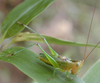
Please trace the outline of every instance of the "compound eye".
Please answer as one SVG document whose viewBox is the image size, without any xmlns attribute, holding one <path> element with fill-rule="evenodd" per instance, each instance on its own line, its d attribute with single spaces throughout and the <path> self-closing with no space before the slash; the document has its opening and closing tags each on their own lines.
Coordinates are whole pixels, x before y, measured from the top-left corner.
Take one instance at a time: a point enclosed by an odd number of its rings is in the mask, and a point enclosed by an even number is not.
<svg viewBox="0 0 100 83">
<path fill-rule="evenodd" d="M 78 64 L 77 62 L 76 67 L 79 67 L 79 63 Z"/>
</svg>

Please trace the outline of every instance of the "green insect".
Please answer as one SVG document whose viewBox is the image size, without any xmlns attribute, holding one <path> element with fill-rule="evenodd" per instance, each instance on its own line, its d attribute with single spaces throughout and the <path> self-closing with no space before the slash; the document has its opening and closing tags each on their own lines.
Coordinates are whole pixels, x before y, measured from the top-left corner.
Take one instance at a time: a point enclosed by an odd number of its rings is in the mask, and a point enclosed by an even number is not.
<svg viewBox="0 0 100 83">
<path fill-rule="evenodd" d="M 93 19 L 95 10 L 95 6 L 94 9 L 94 10 L 91 22 L 88 35 L 87 41 L 85 49 L 84 56 L 83 60 L 78 61 L 80 60 L 72 60 L 68 58 L 59 56 L 49 45 L 45 38 L 41 35 L 36 32 L 27 26 L 21 23 L 22 22 L 16 22 L 19 24 L 27 28 L 32 31 L 34 32 L 32 33 L 35 33 L 41 37 L 41 39 L 42 37 L 44 41 L 48 47 L 51 53 L 51 55 L 47 54 L 38 43 L 34 44 L 36 45 L 40 48 L 43 53 L 42 52 L 39 56 L 39 59 L 45 63 L 54 67 L 55 69 L 53 73 L 53 77 L 54 77 L 56 69 L 61 71 L 64 72 L 66 71 L 66 74 L 68 78 L 68 74 L 70 70 L 71 74 L 76 75 L 77 73 L 83 65 L 84 63 L 91 53 L 96 47 L 100 42 L 99 42 L 86 57 L 85 54 L 86 56 L 86 52 L 89 36 L 90 32 Z M 96 2 L 97 4 L 97 1 Z M 96 4 L 95 5 L 96 7 Z"/>
</svg>

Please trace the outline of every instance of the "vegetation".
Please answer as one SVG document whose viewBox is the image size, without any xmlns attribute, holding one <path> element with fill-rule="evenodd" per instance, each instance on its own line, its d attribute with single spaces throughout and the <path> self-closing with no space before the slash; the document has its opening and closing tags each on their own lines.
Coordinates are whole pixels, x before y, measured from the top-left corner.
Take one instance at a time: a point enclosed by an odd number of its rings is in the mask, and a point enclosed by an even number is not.
<svg viewBox="0 0 100 83">
<path fill-rule="evenodd" d="M 65 73 L 58 71 L 57 71 L 55 76 L 53 80 L 48 81 L 52 76 L 54 69 L 54 68 L 48 65 L 41 61 L 37 58 L 39 55 L 27 49 L 25 49 L 22 51 L 16 54 L 15 53 L 23 49 L 23 47 L 16 47 L 6 48 L 9 46 L 14 43 L 16 43 L 22 41 L 29 41 L 40 42 L 44 43 L 42 39 L 42 38 L 37 35 L 33 33 L 24 32 L 20 32 L 26 27 L 21 26 L 17 23 L 18 21 L 26 25 L 31 22 L 32 18 L 33 19 L 43 11 L 49 5 L 55 1 L 53 0 L 25 0 L 25 1 L 13 9 L 7 16 L 2 24 L 1 29 L 1 36 L 0 43 L 1 45 L 3 41 L 8 38 L 11 38 L 11 42 L 4 46 L 2 50 L 3 50 L 0 54 L 0 60 L 8 62 L 12 64 L 22 71 L 23 72 L 30 77 L 35 81 L 39 83 L 74 83 L 99 83 L 100 79 L 99 78 L 100 74 L 98 74 L 100 68 L 99 63 L 100 65 L 100 60 L 95 63 L 88 72 L 86 72 L 84 76 L 81 78 L 80 78 L 76 76 L 71 75 L 69 76 L 74 78 L 72 79 L 70 79 L 66 77 Z M 44 35 L 43 35 L 50 44 L 64 45 L 79 46 L 85 46 L 86 44 L 69 41 L 64 40 L 48 36 Z M 94 47 L 96 45 L 90 44 L 87 45 L 90 46 Z M 99 48 L 100 48 L 100 46 L 96 46 Z"/>
</svg>

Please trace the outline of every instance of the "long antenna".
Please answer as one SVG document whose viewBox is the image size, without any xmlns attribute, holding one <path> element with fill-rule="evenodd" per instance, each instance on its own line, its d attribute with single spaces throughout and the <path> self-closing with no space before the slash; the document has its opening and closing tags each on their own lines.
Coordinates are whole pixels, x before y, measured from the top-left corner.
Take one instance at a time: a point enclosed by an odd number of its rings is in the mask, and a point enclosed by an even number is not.
<svg viewBox="0 0 100 83">
<path fill-rule="evenodd" d="M 85 51 L 84 52 L 84 56 L 83 61 L 85 58 L 87 47 L 88 42 L 90 34 L 92 24 L 93 20 L 96 7 L 97 3 L 97 0 L 96 0 L 94 8 L 92 17 L 89 30 L 87 39 L 86 44 Z"/>
<path fill-rule="evenodd" d="M 88 57 L 98 45 L 100 42 L 100 40 L 97 44 L 90 52 L 84 60 L 84 63 L 85 61 Z"/>
</svg>

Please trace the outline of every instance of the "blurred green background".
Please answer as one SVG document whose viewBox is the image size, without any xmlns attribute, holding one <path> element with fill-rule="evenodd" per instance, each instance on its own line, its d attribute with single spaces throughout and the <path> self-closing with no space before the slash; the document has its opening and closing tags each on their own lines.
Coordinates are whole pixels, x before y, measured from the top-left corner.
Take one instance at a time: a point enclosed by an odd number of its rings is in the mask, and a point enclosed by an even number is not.
<svg viewBox="0 0 100 83">
<path fill-rule="evenodd" d="M 88 32 L 90 25 L 91 20 L 93 12 L 93 8 L 95 4 L 95 0 L 57 0 L 53 3 L 44 11 L 32 21 L 29 25 L 30 27 L 36 31 L 41 34 L 50 36 L 66 40 L 71 41 L 83 43 L 86 43 Z M 12 65 L 8 63 L 0 61 L 0 83 L 31 83 L 32 81 L 33 80 L 24 74 L 22 72 Z M 52 43 L 51 47 L 60 55 L 64 56 L 69 57 L 76 60 L 82 60 L 84 55 L 84 51 L 85 47 L 79 46 L 69 46 L 53 45 Z M 94 18 L 90 35 L 89 42 L 91 44 L 96 44 L 100 41 L 99 37 L 100 33 L 100 1 L 98 0 L 98 1 Z M 12 9 L 23 1 L 25 0 L 0 0 L 0 26 L 6 16 Z M 77 75 L 80 77 L 82 77 L 91 66 L 99 59 L 100 49 L 96 48 L 89 57 L 86 61 L 81 69 L 79 74 Z M 33 42 L 22 42 L 18 43 L 13 45 L 14 46 L 25 46 L 31 45 L 29 44 Z M 30 48 L 33 51 L 37 53 L 41 53 L 40 49 L 38 47 L 34 46 Z M 46 45 L 45 44 L 41 44 L 41 45 L 45 51 L 49 54 L 51 54 L 50 53 Z M 88 47 L 87 52 L 87 54 L 91 51 L 92 47 Z M 3 43 L 9 42 L 9 40 L 7 40 Z M 25 29 L 24 31 L 30 31 L 26 29 Z M 35 49 L 35 50 L 32 49 L 36 48 Z"/>
</svg>

